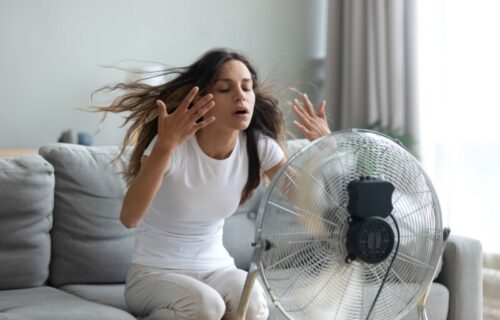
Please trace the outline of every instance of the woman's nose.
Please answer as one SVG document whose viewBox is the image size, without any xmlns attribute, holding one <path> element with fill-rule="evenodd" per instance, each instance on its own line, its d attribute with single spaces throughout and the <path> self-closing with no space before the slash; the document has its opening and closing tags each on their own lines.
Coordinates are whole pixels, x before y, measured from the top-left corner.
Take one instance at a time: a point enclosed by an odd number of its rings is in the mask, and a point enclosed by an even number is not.
<svg viewBox="0 0 500 320">
<path fill-rule="evenodd" d="M 243 100 L 247 99 L 246 98 L 244 91 L 240 88 L 238 89 L 236 89 L 235 97 L 234 97 L 236 101 Z"/>
</svg>

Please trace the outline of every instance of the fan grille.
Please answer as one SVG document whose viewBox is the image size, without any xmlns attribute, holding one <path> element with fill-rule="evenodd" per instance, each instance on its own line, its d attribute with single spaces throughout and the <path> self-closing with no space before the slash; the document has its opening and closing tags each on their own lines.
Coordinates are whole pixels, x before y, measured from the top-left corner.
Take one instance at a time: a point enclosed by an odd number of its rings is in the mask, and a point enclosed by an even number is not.
<svg viewBox="0 0 500 320">
<path fill-rule="evenodd" d="M 264 252 L 259 264 L 261 276 L 274 301 L 289 315 L 296 319 L 366 319 L 370 309 L 395 252 L 396 246 L 385 260 L 376 264 L 369 264 L 357 259 L 349 263 L 344 260 L 348 254 L 346 247 L 346 236 L 349 226 L 348 198 L 347 186 L 350 181 L 365 176 L 375 177 L 392 183 L 395 188 L 392 199 L 393 209 L 392 213 L 400 229 L 400 243 L 396 258 L 375 306 L 369 319 L 400 319 L 416 303 L 432 279 L 439 258 L 442 242 L 442 222 L 438 201 L 430 181 L 417 162 L 407 151 L 389 138 L 369 131 L 350 130 L 341 131 L 321 139 L 303 149 L 289 160 L 267 191 L 259 212 L 257 239 L 266 239 L 272 243 L 272 248 Z M 397 235 L 394 223 L 391 219 L 385 219 Z"/>
</svg>

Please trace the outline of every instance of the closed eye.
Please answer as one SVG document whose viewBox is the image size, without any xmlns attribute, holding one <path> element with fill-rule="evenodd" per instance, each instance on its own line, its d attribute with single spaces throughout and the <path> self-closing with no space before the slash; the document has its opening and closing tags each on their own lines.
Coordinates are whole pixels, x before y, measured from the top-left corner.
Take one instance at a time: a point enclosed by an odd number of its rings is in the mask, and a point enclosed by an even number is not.
<svg viewBox="0 0 500 320">
<path fill-rule="evenodd" d="M 230 91 L 230 88 L 220 88 L 222 89 L 218 89 L 218 92 L 222 93 L 226 93 Z M 249 92 L 253 90 L 253 88 L 251 87 L 242 87 L 242 90 L 246 92 Z"/>
</svg>

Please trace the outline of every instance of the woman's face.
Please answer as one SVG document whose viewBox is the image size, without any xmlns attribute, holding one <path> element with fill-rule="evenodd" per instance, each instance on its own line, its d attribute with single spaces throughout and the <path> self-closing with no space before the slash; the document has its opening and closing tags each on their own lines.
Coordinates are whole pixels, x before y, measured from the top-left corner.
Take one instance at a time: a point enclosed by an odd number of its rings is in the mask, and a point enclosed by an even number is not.
<svg viewBox="0 0 500 320">
<path fill-rule="evenodd" d="M 223 65 L 213 84 L 209 88 L 208 92 L 213 94 L 214 98 L 215 106 L 207 113 L 206 117 L 213 115 L 217 119 L 211 124 L 226 129 L 241 130 L 245 130 L 249 125 L 253 114 L 255 102 L 255 96 L 251 74 L 245 64 L 238 60 L 230 60 Z"/>
</svg>

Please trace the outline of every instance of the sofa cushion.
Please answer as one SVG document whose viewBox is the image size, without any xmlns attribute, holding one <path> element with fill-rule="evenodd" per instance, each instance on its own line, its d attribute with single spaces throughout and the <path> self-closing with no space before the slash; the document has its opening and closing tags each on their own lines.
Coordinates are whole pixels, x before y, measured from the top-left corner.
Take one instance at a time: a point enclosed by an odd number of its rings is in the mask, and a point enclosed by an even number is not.
<svg viewBox="0 0 500 320">
<path fill-rule="evenodd" d="M 310 142 L 306 139 L 295 139 L 291 140 L 288 140 L 287 143 L 287 158 L 289 158 L 299 151 L 303 148 L 310 144 Z"/>
<path fill-rule="evenodd" d="M 77 296 L 90 301 L 110 306 L 127 311 L 128 310 L 126 304 L 124 294 L 125 288 L 124 284 L 74 284 L 57 287 L 59 289 Z"/>
<path fill-rule="evenodd" d="M 433 283 L 427 299 L 426 308 L 426 312 L 430 319 L 435 320 L 446 320 L 448 316 L 448 309 L 450 296 L 449 295 L 449 290 L 443 285 L 439 283 Z M 415 306 L 402 320 L 419 320 L 417 309 Z"/>
<path fill-rule="evenodd" d="M 95 319 L 106 320 L 135 320 L 133 316 L 122 310 L 108 306 L 90 302 L 70 294 L 51 287 L 44 286 L 36 288 L 11 290 L 0 290 L 0 319 L 26 319 L 49 320 L 91 320 Z"/>
<path fill-rule="evenodd" d="M 49 274 L 50 248 L 51 241 L 49 234 L 52 223 L 52 215 L 54 196 L 53 190 L 54 186 L 53 167 L 41 157 L 37 155 L 27 155 L 13 158 L 0 158 L 0 285 L 0 289 L 26 288 L 39 286 L 45 283 Z"/>
<path fill-rule="evenodd" d="M 118 153 L 118 147 L 90 147 L 68 144 L 53 144 L 42 147 L 39 152 L 42 156 L 53 165 L 55 172 L 55 190 L 54 223 L 52 233 L 52 256 L 49 282 L 55 286 L 82 283 L 123 283 L 131 263 L 131 253 L 133 245 L 132 231 L 123 227 L 119 220 L 119 215 L 126 187 L 120 174 L 125 168 L 127 156 L 122 156 L 117 162 L 111 163 Z"/>
</svg>

